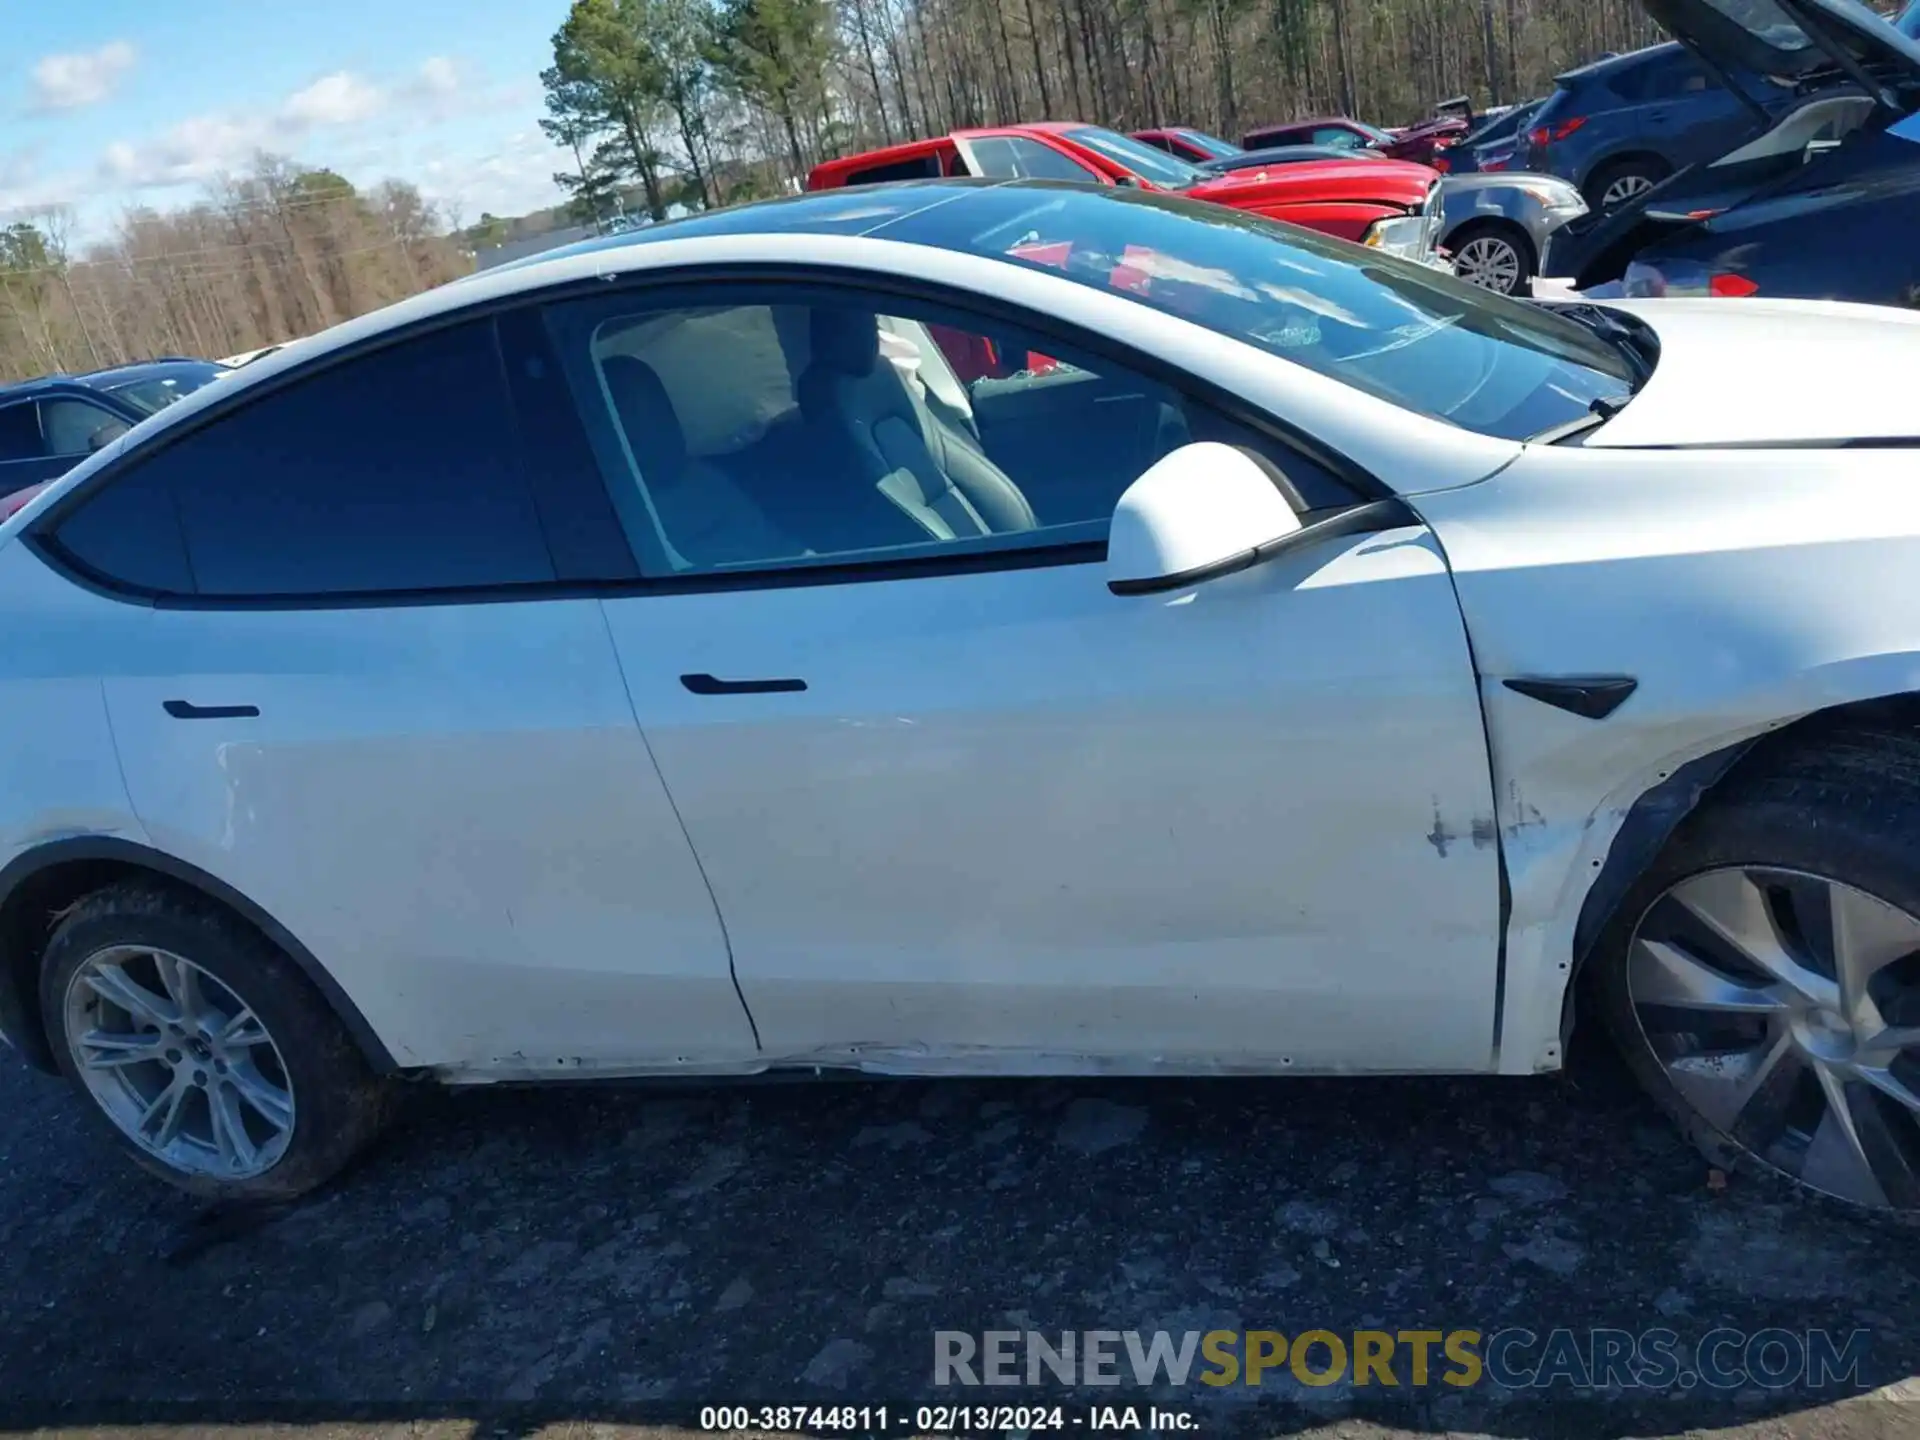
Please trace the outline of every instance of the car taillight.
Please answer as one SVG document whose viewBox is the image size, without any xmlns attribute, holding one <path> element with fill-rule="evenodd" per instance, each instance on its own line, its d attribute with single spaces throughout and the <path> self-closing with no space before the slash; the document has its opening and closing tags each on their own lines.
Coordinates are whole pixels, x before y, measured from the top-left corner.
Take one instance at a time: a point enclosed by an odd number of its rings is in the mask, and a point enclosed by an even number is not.
<svg viewBox="0 0 1920 1440">
<path fill-rule="evenodd" d="M 1529 132 L 1529 142 L 1536 147 L 1543 147 L 1555 142 L 1565 139 L 1574 133 L 1586 123 L 1586 117 L 1573 117 L 1553 126 L 1538 126 Z"/>
<path fill-rule="evenodd" d="M 1718 298 L 1743 298 L 1756 294 L 1760 288 L 1757 283 L 1744 276 L 1730 273 L 1722 273 L 1711 276 L 1708 286 L 1709 295 Z"/>
<path fill-rule="evenodd" d="M 1437 155 L 1432 162 L 1432 168 L 1438 172 L 1444 174 L 1450 173 L 1451 166 L 1450 161 L 1443 156 Z"/>
<path fill-rule="evenodd" d="M 1497 156 L 1483 161 L 1481 167 L 1482 171 L 1505 171 L 1511 168 L 1513 156 Z"/>
</svg>

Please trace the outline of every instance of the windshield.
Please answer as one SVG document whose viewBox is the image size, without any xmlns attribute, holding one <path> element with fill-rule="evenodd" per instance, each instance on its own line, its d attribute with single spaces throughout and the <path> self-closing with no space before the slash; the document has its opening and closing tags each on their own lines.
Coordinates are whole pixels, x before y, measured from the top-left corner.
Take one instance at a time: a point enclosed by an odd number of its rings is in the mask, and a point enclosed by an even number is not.
<svg viewBox="0 0 1920 1440">
<path fill-rule="evenodd" d="M 1226 158 L 1243 152 L 1240 147 L 1218 137 L 1196 130 L 1184 129 L 1178 132 L 1182 137 L 1197 148 L 1216 158 Z"/>
<path fill-rule="evenodd" d="M 1899 30 L 1910 38 L 1920 40 L 1920 0 L 1915 0 L 1915 3 L 1909 6 L 1897 22 Z"/>
<path fill-rule="evenodd" d="M 1031 181 L 970 195 L 968 205 L 934 206 L 880 229 L 877 234 L 1051 269 L 1085 285 L 1118 292 L 1411 410 L 1490 436 L 1519 441 L 1558 428 L 1632 396 L 1635 366 L 1623 350 L 1588 327 L 1542 308 L 1467 285 L 1440 271 L 1240 211 L 1140 191 L 1090 190 Z"/>
<path fill-rule="evenodd" d="M 203 366 L 180 366 L 164 374 L 103 386 L 104 391 L 123 401 L 144 415 L 153 415 L 204 385 L 221 373 L 221 367 L 208 364 Z"/>
<path fill-rule="evenodd" d="M 1169 189 L 1184 189 L 1210 177 L 1190 163 L 1116 132 L 1096 127 L 1082 127 L 1065 132 L 1065 139 L 1107 157 L 1152 184 Z"/>
</svg>

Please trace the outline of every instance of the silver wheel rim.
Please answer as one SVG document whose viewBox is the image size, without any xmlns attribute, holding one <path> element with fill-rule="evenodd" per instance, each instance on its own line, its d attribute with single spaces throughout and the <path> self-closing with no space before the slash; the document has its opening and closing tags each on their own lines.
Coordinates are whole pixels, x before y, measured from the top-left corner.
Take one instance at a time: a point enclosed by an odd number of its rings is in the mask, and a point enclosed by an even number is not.
<svg viewBox="0 0 1920 1440">
<path fill-rule="evenodd" d="M 65 1039 L 74 1068 L 102 1112 L 142 1150 L 182 1174 L 233 1180 L 251 1178 L 269 1171 L 284 1155 L 295 1125 L 294 1092 L 281 1052 L 262 1021 L 229 986 L 182 956 L 146 947 L 116 946 L 93 952 L 77 967 L 66 993 L 63 1010 Z"/>
<path fill-rule="evenodd" d="M 1455 256 L 1456 275 L 1469 283 L 1505 294 L 1511 294 L 1518 286 L 1521 269 L 1520 257 L 1514 246 L 1506 240 L 1492 236 L 1482 236 L 1467 243 Z"/>
<path fill-rule="evenodd" d="M 1678 1091 L 1696 1113 L 1752 1155 L 1808 1187 L 1866 1207 L 1920 1209 L 1920 919 L 1851 885 L 1798 871 L 1750 866 L 1714 869 L 1676 883 L 1641 917 L 1628 956 L 1627 987 L 1643 1037 Z"/>
<path fill-rule="evenodd" d="M 1610 209 L 1626 202 L 1653 188 L 1653 181 L 1643 174 L 1627 174 L 1617 178 L 1608 185 L 1602 195 L 1602 209 Z"/>
</svg>

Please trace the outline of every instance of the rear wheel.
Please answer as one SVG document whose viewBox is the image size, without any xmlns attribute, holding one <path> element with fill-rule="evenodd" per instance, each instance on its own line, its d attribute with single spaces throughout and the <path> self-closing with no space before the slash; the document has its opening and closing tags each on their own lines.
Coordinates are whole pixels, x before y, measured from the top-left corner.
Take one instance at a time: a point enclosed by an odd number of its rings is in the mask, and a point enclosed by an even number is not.
<svg viewBox="0 0 1920 1440">
<path fill-rule="evenodd" d="M 297 967 L 258 933 L 222 910 L 167 889 L 134 884 L 101 891 L 80 903 L 59 923 L 42 962 L 42 1015 L 60 1067 L 138 1164 L 188 1192 L 224 1200 L 283 1199 L 298 1195 L 331 1177 L 378 1132 L 387 1112 L 387 1088 L 369 1070 L 336 1016 Z"/>
<path fill-rule="evenodd" d="M 1470 283 L 1504 295 L 1524 295 L 1530 292 L 1535 263 L 1531 244 L 1518 227 L 1483 221 L 1463 228 L 1448 241 L 1456 276 Z"/>
<path fill-rule="evenodd" d="M 1669 175 L 1671 168 L 1655 156 L 1638 156 L 1612 162 L 1602 167 L 1589 177 L 1584 193 L 1588 204 L 1595 211 L 1611 211 L 1637 198 Z"/>
<path fill-rule="evenodd" d="M 1857 1206 L 1920 1215 L 1920 869 L 1914 865 L 1920 825 L 1920 744 L 1871 736 L 1831 753 L 1796 756 L 1773 773 L 1729 782 L 1729 793 L 1689 820 L 1616 918 L 1595 957 L 1601 1011 L 1637 1078 L 1716 1163 L 1775 1178 Z"/>
</svg>

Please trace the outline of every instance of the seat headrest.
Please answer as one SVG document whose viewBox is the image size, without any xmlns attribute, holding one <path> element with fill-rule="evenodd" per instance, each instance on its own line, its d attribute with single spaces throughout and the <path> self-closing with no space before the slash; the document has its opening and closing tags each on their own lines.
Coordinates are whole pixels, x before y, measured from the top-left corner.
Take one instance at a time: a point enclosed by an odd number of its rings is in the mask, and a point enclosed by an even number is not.
<svg viewBox="0 0 1920 1440">
<path fill-rule="evenodd" d="M 872 313 L 824 307 L 812 310 L 809 335 L 812 366 L 853 377 L 862 377 L 872 372 L 879 355 L 879 334 L 876 318 Z"/>
<path fill-rule="evenodd" d="M 600 363 L 621 426 L 625 430 L 630 448 L 643 468 L 658 471 L 658 478 L 671 478 L 687 465 L 688 455 L 684 432 L 664 384 L 655 370 L 645 362 L 631 356 L 612 355 Z"/>
</svg>

